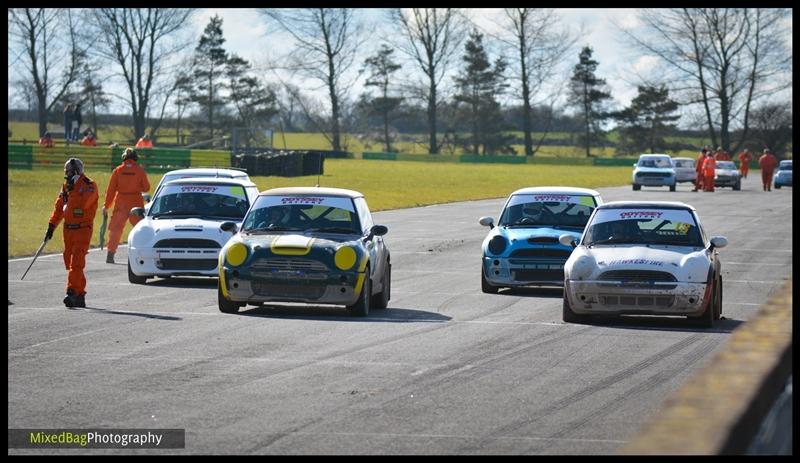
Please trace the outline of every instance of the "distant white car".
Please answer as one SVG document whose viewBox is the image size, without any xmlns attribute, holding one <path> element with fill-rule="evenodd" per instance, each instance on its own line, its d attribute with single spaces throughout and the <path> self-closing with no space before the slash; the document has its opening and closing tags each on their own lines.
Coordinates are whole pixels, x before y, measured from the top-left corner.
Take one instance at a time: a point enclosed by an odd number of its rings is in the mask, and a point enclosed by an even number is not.
<svg viewBox="0 0 800 463">
<path fill-rule="evenodd" d="M 722 307 L 722 274 L 717 249 L 727 245 L 726 238 L 719 236 L 707 238 L 694 208 L 681 202 L 646 202 L 616 201 L 598 206 L 590 218 L 579 244 L 568 234 L 560 235 L 559 242 L 576 246 L 564 267 L 565 281 L 564 285 L 563 318 L 564 322 L 579 322 L 591 315 L 641 314 L 682 315 L 696 320 L 706 327 L 711 327 L 714 321 L 720 319 Z"/>
<path fill-rule="evenodd" d="M 715 187 L 732 187 L 732 189 L 737 191 L 741 189 L 741 175 L 737 167 L 733 161 L 716 161 L 715 177 L 714 181 Z"/>
<path fill-rule="evenodd" d="M 256 185 L 248 180 L 225 178 L 188 178 L 170 181 L 160 188 L 146 214 L 143 208 L 134 208 L 132 212 L 143 217 L 131 231 L 128 237 L 128 276 L 131 283 L 144 284 L 148 278 L 190 275 L 218 277 L 218 258 L 221 249 L 234 234 L 220 230 L 222 222 L 234 222 L 240 225 L 246 213 L 259 194 Z"/>
<path fill-rule="evenodd" d="M 210 177 L 215 178 L 233 178 L 237 179 L 250 180 L 246 171 L 230 168 L 187 168 L 170 171 L 163 175 L 152 196 L 154 198 L 159 192 L 162 186 L 173 180 L 184 178 Z M 150 195 L 144 194 L 145 200 L 148 204 L 145 206 L 145 210 L 149 210 Z"/>
<path fill-rule="evenodd" d="M 676 157 L 672 159 L 676 176 L 677 183 L 694 182 L 697 174 L 695 166 L 695 160 L 688 157 Z"/>
<path fill-rule="evenodd" d="M 640 190 L 642 186 L 668 186 L 671 191 L 676 191 L 676 173 L 670 156 L 666 154 L 642 154 L 634 167 L 632 175 L 632 187 L 633 191 Z"/>
</svg>

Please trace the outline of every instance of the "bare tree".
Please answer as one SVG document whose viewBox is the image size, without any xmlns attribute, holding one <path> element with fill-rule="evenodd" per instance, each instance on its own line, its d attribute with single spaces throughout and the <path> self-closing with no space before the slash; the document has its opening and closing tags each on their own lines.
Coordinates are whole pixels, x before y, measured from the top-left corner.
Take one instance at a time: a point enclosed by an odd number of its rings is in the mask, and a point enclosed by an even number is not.
<svg viewBox="0 0 800 463">
<path fill-rule="evenodd" d="M 673 82 L 688 82 L 687 86 L 674 88 L 683 98 L 683 104 L 701 104 L 705 113 L 705 122 L 713 145 L 720 145 L 729 152 L 737 152 L 746 139 L 749 128 L 750 109 L 755 102 L 791 86 L 791 78 L 785 78 L 791 71 L 792 56 L 786 45 L 786 34 L 791 31 L 781 22 L 792 14 L 786 9 L 709 8 L 685 9 L 644 9 L 638 14 L 646 29 L 640 33 L 623 29 L 624 34 L 634 47 L 657 56 L 669 65 L 666 71 Z M 741 125 L 740 137 L 734 148 L 730 147 L 734 123 Z"/>
<path fill-rule="evenodd" d="M 189 38 L 177 34 L 190 24 L 188 20 L 193 13 L 194 9 L 153 8 L 141 9 L 119 8 L 94 9 L 94 22 L 97 34 L 96 51 L 101 57 L 111 60 L 119 66 L 118 75 L 124 79 L 128 93 L 125 99 L 130 106 L 133 119 L 134 139 L 144 135 L 157 83 L 170 73 L 169 64 L 172 57 L 184 49 L 191 43 Z"/>
<path fill-rule="evenodd" d="M 401 39 L 395 41 L 394 45 L 420 67 L 427 80 L 427 91 L 423 93 L 427 102 L 427 115 L 429 131 L 429 152 L 436 155 L 439 151 L 437 136 L 437 107 L 441 100 L 438 95 L 439 87 L 449 68 L 451 58 L 458 52 L 461 41 L 463 40 L 466 22 L 464 16 L 456 9 L 417 8 L 406 11 L 401 9 L 390 9 L 390 17 L 399 27 Z"/>
<path fill-rule="evenodd" d="M 754 109 L 751 114 L 752 124 L 752 132 L 751 140 L 759 144 L 758 148 L 769 148 L 777 155 L 781 156 L 787 152 L 787 147 L 791 144 L 793 132 L 792 113 L 791 108 L 788 104 L 770 103 Z"/>
<path fill-rule="evenodd" d="M 506 8 L 499 27 L 500 32 L 495 36 L 509 51 L 510 68 L 515 72 L 511 75 L 519 82 L 523 109 L 523 130 L 526 156 L 533 156 L 535 152 L 532 137 L 532 107 L 534 98 L 542 90 L 542 86 L 550 79 L 565 55 L 574 45 L 577 39 L 567 30 L 562 28 L 553 9 L 525 8 Z"/>
<path fill-rule="evenodd" d="M 346 79 L 347 72 L 353 64 L 362 44 L 362 29 L 356 18 L 356 10 L 344 8 L 309 8 L 307 9 L 262 9 L 260 13 L 274 22 L 294 39 L 296 47 L 286 58 L 288 68 L 308 78 L 321 82 L 327 89 L 330 102 L 331 115 L 329 137 L 333 150 L 338 151 L 342 149 L 341 130 L 342 108 L 343 101 L 354 81 Z"/>
<path fill-rule="evenodd" d="M 10 46 L 20 47 L 19 61 L 29 75 L 21 81 L 31 85 L 35 95 L 40 137 L 47 131 L 47 122 L 49 113 L 68 91 L 70 87 L 77 79 L 81 53 L 75 36 L 76 24 L 69 9 L 17 8 L 8 10 L 9 22 L 9 38 Z"/>
</svg>

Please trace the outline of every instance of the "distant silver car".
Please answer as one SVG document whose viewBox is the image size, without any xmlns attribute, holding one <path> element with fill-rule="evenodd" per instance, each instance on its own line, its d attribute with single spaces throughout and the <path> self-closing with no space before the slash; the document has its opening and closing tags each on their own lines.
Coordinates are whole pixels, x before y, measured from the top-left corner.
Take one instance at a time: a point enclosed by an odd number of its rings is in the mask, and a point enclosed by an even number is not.
<svg viewBox="0 0 800 463">
<path fill-rule="evenodd" d="M 732 187 L 732 189 L 737 191 L 741 189 L 741 175 L 737 167 L 733 161 L 716 161 L 715 176 L 714 183 L 715 187 Z"/>
<path fill-rule="evenodd" d="M 590 218 L 579 244 L 568 234 L 560 235 L 559 242 L 576 246 L 564 267 L 563 321 L 568 322 L 579 322 L 591 315 L 647 314 L 687 316 L 696 320 L 704 327 L 711 327 L 714 321 L 720 319 L 722 308 L 722 274 L 717 249 L 727 245 L 727 238 L 720 236 L 707 238 L 694 207 L 680 202 L 646 202 L 618 201 L 599 205 Z"/>
<path fill-rule="evenodd" d="M 671 191 L 676 191 L 676 173 L 669 155 L 665 154 L 642 154 L 634 167 L 632 175 L 632 187 L 633 191 L 640 190 L 642 186 L 668 186 Z"/>
<path fill-rule="evenodd" d="M 695 166 L 695 160 L 688 157 L 676 157 L 672 159 L 676 176 L 676 180 L 678 183 L 691 182 L 695 182 L 697 173 Z"/>
</svg>

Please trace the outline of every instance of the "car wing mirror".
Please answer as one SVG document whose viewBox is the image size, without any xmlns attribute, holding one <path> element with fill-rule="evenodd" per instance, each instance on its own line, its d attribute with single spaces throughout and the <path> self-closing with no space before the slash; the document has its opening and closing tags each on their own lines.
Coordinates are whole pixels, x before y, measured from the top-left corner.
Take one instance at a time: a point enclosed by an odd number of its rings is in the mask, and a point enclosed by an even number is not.
<svg viewBox="0 0 800 463">
<path fill-rule="evenodd" d="M 130 211 L 129 215 L 133 216 L 137 216 L 144 219 L 145 211 L 143 207 L 135 207 L 130 210 Z"/>
<path fill-rule="evenodd" d="M 479 224 L 483 226 L 488 226 L 490 229 L 494 228 L 494 218 L 490 216 L 484 216 L 479 219 Z"/>
<path fill-rule="evenodd" d="M 227 232 L 235 233 L 239 230 L 235 222 L 228 221 L 221 223 L 220 228 L 221 230 Z"/>
<path fill-rule="evenodd" d="M 709 251 L 711 251 L 717 248 L 722 248 L 726 246 L 727 246 L 728 242 L 726 238 L 722 236 L 715 236 L 710 239 Z"/>
<path fill-rule="evenodd" d="M 559 243 L 565 246 L 569 246 L 573 247 L 573 248 L 577 246 L 577 243 L 573 236 L 568 234 L 563 234 L 559 236 Z"/>
</svg>

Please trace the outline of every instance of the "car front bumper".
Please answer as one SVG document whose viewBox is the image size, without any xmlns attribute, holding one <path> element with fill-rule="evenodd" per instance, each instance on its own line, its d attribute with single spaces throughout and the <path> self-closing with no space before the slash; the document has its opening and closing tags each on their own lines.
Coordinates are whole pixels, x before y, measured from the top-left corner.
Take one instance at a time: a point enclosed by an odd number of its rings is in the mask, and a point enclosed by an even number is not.
<svg viewBox="0 0 800 463">
<path fill-rule="evenodd" d="M 645 284 L 625 284 L 621 282 L 590 280 L 566 280 L 565 295 L 568 299 L 572 311 L 578 314 L 605 314 L 609 315 L 630 314 L 647 314 L 697 316 L 702 314 L 706 307 L 705 294 L 707 283 L 670 282 Z"/>
<path fill-rule="evenodd" d="M 487 282 L 494 286 L 510 287 L 523 286 L 564 286 L 564 275 L 563 270 L 566 260 L 552 259 L 548 260 L 536 259 L 488 257 L 484 256 L 483 260 L 484 272 Z"/>
<path fill-rule="evenodd" d="M 219 249 L 201 249 L 129 248 L 128 257 L 132 272 L 138 276 L 205 276 L 214 277 L 218 276 L 218 267 Z"/>
<path fill-rule="evenodd" d="M 256 303 L 269 302 L 295 302 L 342 305 L 352 305 L 356 303 L 360 295 L 366 276 L 366 272 L 348 271 L 333 271 L 325 274 L 296 272 L 268 275 L 264 274 L 254 275 L 226 265 L 224 269 L 224 283 L 230 300 L 238 302 Z"/>
<path fill-rule="evenodd" d="M 636 176 L 634 180 L 634 184 L 645 186 L 670 186 L 676 183 L 675 177 L 650 177 Z"/>
<path fill-rule="evenodd" d="M 783 186 L 792 186 L 792 177 L 778 177 L 776 176 L 774 181 L 774 185 Z"/>
<path fill-rule="evenodd" d="M 734 177 L 727 176 L 723 177 L 719 177 L 715 178 L 714 183 L 716 187 L 727 186 L 733 186 L 739 183 L 739 177 Z"/>
</svg>

